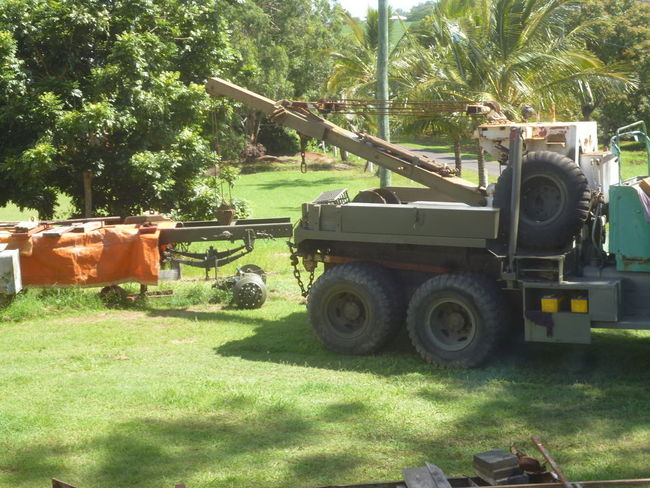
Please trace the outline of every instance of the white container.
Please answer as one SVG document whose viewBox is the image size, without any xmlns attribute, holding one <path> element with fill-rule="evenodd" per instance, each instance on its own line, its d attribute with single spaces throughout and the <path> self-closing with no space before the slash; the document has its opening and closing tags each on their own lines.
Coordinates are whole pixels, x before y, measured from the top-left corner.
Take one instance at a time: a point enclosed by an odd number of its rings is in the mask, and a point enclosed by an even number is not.
<svg viewBox="0 0 650 488">
<path fill-rule="evenodd" d="M 0 295 L 14 295 L 18 293 L 22 290 L 22 283 L 20 265 L 19 254 L 19 250 L 5 250 L 0 252 Z"/>
</svg>

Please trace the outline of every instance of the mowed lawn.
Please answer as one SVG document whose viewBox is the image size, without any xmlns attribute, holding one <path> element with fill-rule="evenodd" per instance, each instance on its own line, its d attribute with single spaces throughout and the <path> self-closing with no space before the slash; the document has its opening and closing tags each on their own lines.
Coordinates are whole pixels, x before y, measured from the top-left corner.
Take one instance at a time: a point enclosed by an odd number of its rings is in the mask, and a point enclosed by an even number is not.
<svg viewBox="0 0 650 488">
<path fill-rule="evenodd" d="M 513 441 L 534 455 L 528 436 L 539 434 L 573 480 L 650 476 L 650 334 L 641 332 L 597 332 L 592 346 L 515 344 L 482 370 L 451 371 L 429 366 L 418 358 L 404 333 L 382 354 L 364 357 L 341 356 L 323 349 L 309 331 L 304 303 L 291 276 L 286 245 L 282 242 L 261 242 L 249 260 L 269 269 L 270 300 L 258 311 L 240 311 L 209 302 L 210 284 L 195 281 L 175 286 L 176 298 L 126 308 L 106 309 L 91 292 L 27 293 L 0 312 L 0 487 L 46 487 L 53 476 L 82 488 L 169 487 L 182 480 L 189 487 L 283 488 L 400 479 L 401 469 L 433 461 L 450 476 L 471 474 L 472 453 L 509 446 Z M 354 171 L 299 172 L 287 171 L 241 176 L 235 195 L 250 200 L 256 217 L 298 216 L 301 202 L 315 198 L 322 190 L 348 187 L 352 192 L 377 185 L 375 179 Z"/>
</svg>

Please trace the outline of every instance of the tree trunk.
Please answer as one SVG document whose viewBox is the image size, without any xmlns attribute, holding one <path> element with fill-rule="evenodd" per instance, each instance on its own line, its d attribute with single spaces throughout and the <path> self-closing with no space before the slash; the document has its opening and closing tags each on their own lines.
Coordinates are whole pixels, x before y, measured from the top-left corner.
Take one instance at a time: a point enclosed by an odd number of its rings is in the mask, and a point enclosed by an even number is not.
<svg viewBox="0 0 650 488">
<path fill-rule="evenodd" d="M 348 160 L 348 152 L 345 150 L 341 149 L 340 153 L 341 159 L 342 161 L 347 162 Z"/>
<path fill-rule="evenodd" d="M 462 141 L 460 137 L 457 137 L 454 142 L 454 146 L 455 166 L 457 171 L 457 175 L 461 177 L 462 167 L 461 144 Z"/>
<path fill-rule="evenodd" d="M 245 131 L 248 142 L 253 145 L 257 143 L 258 134 L 260 129 L 261 121 L 261 114 L 256 111 L 250 111 L 245 121 Z"/>
<path fill-rule="evenodd" d="M 481 147 L 479 143 L 477 143 L 478 145 L 477 157 L 478 169 L 479 187 L 483 188 L 487 187 L 488 178 L 487 169 L 485 163 L 484 151 Z"/>
<path fill-rule="evenodd" d="M 84 200 L 84 215 L 86 219 L 92 217 L 92 184 L 93 172 L 89 170 L 85 170 L 83 173 Z"/>
</svg>

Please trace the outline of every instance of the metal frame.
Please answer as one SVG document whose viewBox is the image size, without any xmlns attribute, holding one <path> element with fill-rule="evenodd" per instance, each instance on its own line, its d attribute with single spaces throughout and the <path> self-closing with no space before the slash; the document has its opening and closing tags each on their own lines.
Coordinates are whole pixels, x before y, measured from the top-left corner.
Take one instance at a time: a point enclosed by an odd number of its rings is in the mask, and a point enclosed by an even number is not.
<svg viewBox="0 0 650 488">
<path fill-rule="evenodd" d="M 610 140 L 610 151 L 620 157 L 621 153 L 620 140 L 622 137 L 629 136 L 641 137 L 645 143 L 648 156 L 648 174 L 650 174 L 650 137 L 648 136 L 647 127 L 644 121 L 637 121 L 637 122 L 618 128 L 615 135 Z M 619 163 L 619 181 L 621 181 L 621 166 Z M 639 130 L 628 130 L 638 126 L 642 129 Z"/>
<path fill-rule="evenodd" d="M 289 218 L 275 218 L 273 219 L 254 219 L 240 220 L 232 225 L 219 225 L 214 221 L 179 222 L 175 228 L 160 228 L 159 244 L 163 245 L 167 244 L 183 242 L 232 241 L 254 238 L 269 238 L 292 237 L 293 228 Z"/>
<path fill-rule="evenodd" d="M 344 129 L 320 117 L 306 109 L 289 101 L 274 101 L 237 85 L 218 78 L 209 78 L 206 84 L 206 91 L 214 97 L 228 97 L 240 102 L 252 109 L 261 112 L 277 124 L 291 128 L 306 136 L 327 142 L 362 158 L 375 163 L 384 168 L 450 196 L 454 200 L 466 203 L 473 206 L 486 206 L 485 192 L 473 183 L 453 175 L 453 171 L 445 165 L 364 133 L 355 133 Z"/>
</svg>

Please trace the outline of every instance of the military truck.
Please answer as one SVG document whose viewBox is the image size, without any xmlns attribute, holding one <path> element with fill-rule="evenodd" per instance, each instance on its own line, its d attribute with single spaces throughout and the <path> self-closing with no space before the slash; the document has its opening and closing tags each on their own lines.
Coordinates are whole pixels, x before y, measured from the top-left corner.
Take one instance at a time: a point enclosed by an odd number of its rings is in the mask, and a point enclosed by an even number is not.
<svg viewBox="0 0 650 488">
<path fill-rule="evenodd" d="M 311 286 L 304 286 L 310 323 L 317 338 L 329 349 L 346 354 L 372 354 L 390 342 L 405 323 L 413 346 L 426 361 L 448 367 L 477 367 L 489 360 L 508 337 L 523 329 L 527 342 L 590 343 L 593 328 L 650 329 L 650 179 L 636 178 L 620 182 L 620 139 L 631 135 L 644 142 L 650 156 L 650 144 L 644 122 L 620 129 L 612 140 L 611 151 L 598 151 L 596 125 L 592 122 L 515 124 L 496 117 L 478 128 L 477 135 L 482 146 L 504 166 L 496 185 L 482 188 L 458 177 L 451 168 L 363 133 L 347 131 L 319 116 L 309 104 L 286 101 L 275 102 L 220 79 L 209 79 L 205 89 L 214 96 L 228 96 L 268 115 L 275 122 L 334 145 L 421 183 L 424 187 L 392 187 L 363 191 L 352 199 L 345 189 L 328 191 L 302 206 L 302 217 L 294 230 L 293 264 L 301 260 L 312 281 L 317 267 L 321 262 L 325 270 Z M 469 113 L 491 114 L 494 104 L 467 107 Z"/>
</svg>

